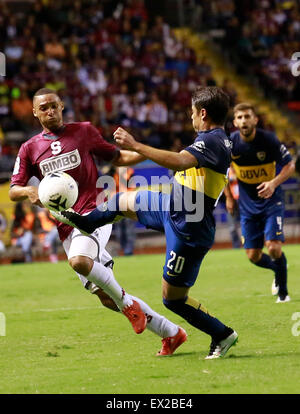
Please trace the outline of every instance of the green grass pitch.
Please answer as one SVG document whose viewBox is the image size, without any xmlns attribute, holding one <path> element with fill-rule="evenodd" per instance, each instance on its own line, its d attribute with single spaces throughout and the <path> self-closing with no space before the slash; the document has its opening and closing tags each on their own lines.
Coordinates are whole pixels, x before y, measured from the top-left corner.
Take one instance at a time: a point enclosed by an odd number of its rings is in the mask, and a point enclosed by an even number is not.
<svg viewBox="0 0 300 414">
<path fill-rule="evenodd" d="M 0 394 L 56 393 L 138 394 L 168 394 L 299 393 L 300 375 L 300 336 L 292 335 L 293 314 L 300 311 L 300 249 L 296 244 L 284 247 L 289 264 L 289 290 L 292 302 L 278 305 L 271 293 L 272 272 L 254 266 L 249 263 L 243 250 L 214 250 L 209 252 L 202 265 L 196 284 L 191 291 L 191 296 L 200 300 L 208 310 L 239 333 L 239 343 L 231 349 L 224 359 L 204 361 L 209 348 L 210 338 L 189 325 L 179 317 L 163 307 L 160 292 L 163 255 L 151 255 L 115 258 L 115 274 L 121 285 L 129 292 L 144 299 L 150 306 L 187 330 L 189 340 L 180 347 L 172 357 L 158 358 L 154 355 L 160 348 L 160 338 L 147 331 L 140 335 L 135 334 L 126 318 L 103 307 L 96 297 L 83 289 L 77 277 L 64 261 L 57 264 L 41 263 L 22 265 L 0 266 L 0 312 L 6 316 L 6 336 L 0 336 Z M 300 328 L 294 327 L 294 332 L 300 332 Z"/>
</svg>

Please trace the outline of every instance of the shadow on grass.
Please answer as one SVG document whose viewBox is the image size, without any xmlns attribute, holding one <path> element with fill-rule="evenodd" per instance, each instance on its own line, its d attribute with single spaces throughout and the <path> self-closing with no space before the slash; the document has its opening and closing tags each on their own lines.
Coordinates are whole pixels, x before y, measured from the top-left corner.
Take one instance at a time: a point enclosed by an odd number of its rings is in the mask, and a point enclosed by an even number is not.
<svg viewBox="0 0 300 414">
<path fill-rule="evenodd" d="M 183 352 L 170 355 L 160 356 L 157 357 L 157 359 L 161 359 L 162 360 L 166 358 L 172 358 L 183 357 L 187 356 L 196 355 L 200 353 L 195 351 L 193 352 L 187 352 L 185 353 Z"/>
<path fill-rule="evenodd" d="M 264 358 L 262 359 L 271 358 L 276 358 L 280 357 L 289 356 L 289 354 L 282 352 L 278 353 L 270 354 L 259 353 L 261 354 L 253 354 L 237 355 L 233 354 L 229 355 L 224 358 L 220 358 L 223 359 L 233 359 L 252 358 Z M 293 352 L 292 356 L 300 356 L 300 352 Z"/>
</svg>

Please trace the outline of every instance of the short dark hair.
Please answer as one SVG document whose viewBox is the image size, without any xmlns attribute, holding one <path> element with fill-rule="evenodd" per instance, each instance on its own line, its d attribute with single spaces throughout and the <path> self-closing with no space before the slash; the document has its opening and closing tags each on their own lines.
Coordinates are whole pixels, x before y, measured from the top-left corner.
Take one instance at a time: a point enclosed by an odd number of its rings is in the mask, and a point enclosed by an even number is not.
<svg viewBox="0 0 300 414">
<path fill-rule="evenodd" d="M 201 86 L 196 89 L 192 95 L 192 104 L 198 111 L 203 108 L 206 109 L 208 117 L 215 123 L 219 125 L 224 125 L 227 115 L 229 109 L 230 101 L 229 97 L 221 88 L 214 86 L 209 86 L 207 87 Z"/>
<path fill-rule="evenodd" d="M 257 115 L 256 110 L 253 104 L 252 104 L 248 102 L 244 102 L 236 105 L 235 106 L 233 110 L 234 115 L 237 113 L 235 112 L 247 110 L 252 110 L 252 112 L 256 115 Z"/>
<path fill-rule="evenodd" d="M 35 93 L 33 97 L 33 100 L 36 96 L 40 96 L 48 94 L 54 94 L 58 96 L 59 97 L 58 93 L 56 93 L 58 92 L 49 88 L 42 88 L 35 92 Z"/>
</svg>

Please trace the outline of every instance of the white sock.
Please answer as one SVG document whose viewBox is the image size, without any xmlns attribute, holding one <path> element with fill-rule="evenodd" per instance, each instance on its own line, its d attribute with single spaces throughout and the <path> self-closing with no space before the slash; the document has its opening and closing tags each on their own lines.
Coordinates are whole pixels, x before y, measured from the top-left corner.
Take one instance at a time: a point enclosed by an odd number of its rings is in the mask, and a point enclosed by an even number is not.
<svg viewBox="0 0 300 414">
<path fill-rule="evenodd" d="M 175 336 L 178 332 L 179 327 L 161 315 L 151 309 L 145 302 L 138 298 L 130 295 L 132 299 L 139 303 L 142 310 L 147 316 L 147 329 L 148 329 L 163 338 Z"/>
<path fill-rule="evenodd" d="M 123 290 L 114 277 L 112 269 L 106 267 L 102 264 L 95 261 L 93 267 L 89 275 L 85 277 L 91 282 L 98 286 L 113 299 L 116 304 L 121 310 L 125 307 L 133 304 L 132 299 L 130 295 L 129 295 Z"/>
</svg>

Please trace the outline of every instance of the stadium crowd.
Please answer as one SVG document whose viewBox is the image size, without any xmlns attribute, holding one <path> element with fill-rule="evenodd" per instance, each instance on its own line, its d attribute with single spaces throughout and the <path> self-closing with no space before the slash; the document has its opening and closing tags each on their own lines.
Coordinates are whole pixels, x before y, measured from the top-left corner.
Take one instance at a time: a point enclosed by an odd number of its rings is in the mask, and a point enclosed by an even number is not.
<svg viewBox="0 0 300 414">
<path fill-rule="evenodd" d="M 7 63 L 7 76 L 0 78 L 0 110 L 2 146 L 2 156 L 1 169 L 11 171 L 19 142 L 35 134 L 39 127 L 33 117 L 31 100 L 35 91 L 43 86 L 58 90 L 65 104 L 65 121 L 77 121 L 90 120 L 108 139 L 119 124 L 137 130 L 140 139 L 156 147 L 180 149 L 181 145 L 188 145 L 192 136 L 190 122 L 190 93 L 197 84 L 212 85 L 216 83 L 211 74 L 211 67 L 205 60 L 197 61 L 194 50 L 175 38 L 173 31 L 161 16 L 150 20 L 143 0 L 129 0 L 125 2 L 69 1 L 38 1 L 28 4 L 29 10 L 17 13 L 4 5 L 0 18 L 0 49 L 5 52 Z M 8 146 L 3 141 L 4 134 L 13 131 L 22 131 L 23 135 L 11 133 Z"/>
<path fill-rule="evenodd" d="M 230 52 L 231 56 L 236 55 L 242 64 L 248 68 L 259 80 L 260 84 L 267 93 L 271 91 L 277 95 L 279 102 L 299 101 L 300 91 L 300 85 L 297 77 L 293 76 L 291 66 L 294 62 L 290 60 L 293 54 L 300 51 L 300 5 L 298 0 L 243 0 L 239 1 L 229 0 L 213 0 L 208 2 L 204 0 L 198 0 L 202 8 L 202 20 L 208 28 L 220 30 L 225 33 L 220 33 L 222 45 Z"/>
<path fill-rule="evenodd" d="M 89 120 L 100 130 L 106 139 L 111 138 L 114 130 L 120 125 L 130 128 L 142 141 L 155 147 L 179 150 L 190 143 L 194 136 L 190 124 L 190 95 L 196 84 L 215 85 L 211 67 L 205 59 L 196 59 L 195 51 L 182 41 L 177 40 L 173 31 L 160 15 L 151 20 L 143 0 L 111 1 L 50 1 L 38 0 L 17 12 L 3 3 L 0 18 L 0 49 L 5 52 L 7 63 L 7 77 L 0 77 L 0 155 L 1 159 L 0 180 L 12 171 L 16 154 L 21 143 L 39 131 L 39 126 L 33 117 L 31 100 L 35 91 L 42 86 L 58 90 L 65 104 L 65 118 L 67 122 Z M 198 0 L 197 4 L 202 8 L 202 21 L 211 28 L 226 28 L 225 43 L 227 47 L 235 48 L 245 62 L 249 63 L 263 82 L 292 100 L 296 91 L 295 80 L 289 72 L 282 74 L 286 67 L 279 56 L 286 56 L 299 41 L 300 29 L 297 19 L 299 11 L 294 2 L 275 1 L 251 2 L 245 0 L 241 2 L 216 0 L 209 2 Z M 223 88 L 230 96 L 232 108 L 237 102 L 237 92 L 228 79 L 224 79 Z M 263 127 L 274 128 L 262 119 Z M 287 26 L 287 18 L 292 18 L 293 24 Z M 272 71 L 263 72 L 268 64 Z M 260 49 L 254 46 L 258 43 L 262 45 Z M 247 16 L 245 10 L 251 10 Z"/>
</svg>

